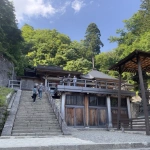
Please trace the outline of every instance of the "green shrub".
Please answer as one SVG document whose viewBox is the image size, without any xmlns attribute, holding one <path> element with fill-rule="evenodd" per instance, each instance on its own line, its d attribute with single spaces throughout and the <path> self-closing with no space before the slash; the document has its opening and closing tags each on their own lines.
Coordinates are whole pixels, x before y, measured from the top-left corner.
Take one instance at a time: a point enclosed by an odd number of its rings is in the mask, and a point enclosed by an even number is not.
<svg viewBox="0 0 150 150">
<path fill-rule="evenodd" d="M 11 92 L 13 92 L 13 89 L 8 88 L 4 87 L 0 87 L 0 107 L 5 105 L 6 103 L 6 96 Z"/>
</svg>

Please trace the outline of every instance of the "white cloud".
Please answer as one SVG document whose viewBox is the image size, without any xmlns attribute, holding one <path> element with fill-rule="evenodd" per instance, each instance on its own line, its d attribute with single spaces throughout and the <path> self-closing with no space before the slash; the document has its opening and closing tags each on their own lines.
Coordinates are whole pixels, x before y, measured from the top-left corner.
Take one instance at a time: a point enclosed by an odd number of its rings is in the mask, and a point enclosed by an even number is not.
<svg viewBox="0 0 150 150">
<path fill-rule="evenodd" d="M 85 4 L 84 1 L 80 0 L 74 0 L 72 3 L 72 8 L 76 11 L 74 12 L 79 12 L 82 7 L 86 5 Z"/>
<path fill-rule="evenodd" d="M 91 4 L 95 1 L 91 0 L 90 3 Z"/>
<path fill-rule="evenodd" d="M 72 3 L 70 1 L 66 1 L 64 5 L 60 8 L 59 7 L 59 11 L 62 13 L 60 14 L 64 14 L 66 12 L 66 8 Z"/>
<path fill-rule="evenodd" d="M 16 15 L 16 19 L 17 17 L 18 22 L 21 22 L 32 17 L 40 17 L 38 16 L 45 17 L 51 17 L 57 14 L 64 14 L 69 6 L 73 8 L 75 12 L 79 12 L 83 6 L 85 6 L 84 0 L 73 0 L 73 2 L 72 2 L 69 0 L 62 0 L 64 1 L 56 0 L 11 0 L 9 1 L 13 1 L 15 9 Z"/>
<path fill-rule="evenodd" d="M 24 15 L 29 16 L 27 17 L 37 16 L 41 16 L 46 17 L 50 15 L 52 16 L 53 15 L 58 11 L 49 3 L 44 3 L 44 0 L 13 0 L 14 5 L 15 7 L 17 20 L 20 21 L 24 19 Z"/>
</svg>

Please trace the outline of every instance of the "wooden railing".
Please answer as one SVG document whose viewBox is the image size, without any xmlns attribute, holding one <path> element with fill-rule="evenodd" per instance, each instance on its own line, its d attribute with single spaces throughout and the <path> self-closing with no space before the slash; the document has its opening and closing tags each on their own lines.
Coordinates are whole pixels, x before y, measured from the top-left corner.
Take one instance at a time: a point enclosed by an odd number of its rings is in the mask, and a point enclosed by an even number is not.
<svg viewBox="0 0 150 150">
<path fill-rule="evenodd" d="M 139 118 L 135 118 L 129 119 L 120 119 L 119 124 L 119 128 L 123 130 L 130 131 L 146 131 L 145 118 L 143 117 Z M 150 121 L 150 116 L 149 118 L 149 123 Z"/>
<path fill-rule="evenodd" d="M 7 85 L 11 88 L 17 88 L 21 89 L 21 81 L 19 80 L 9 80 L 9 85 Z"/>
<path fill-rule="evenodd" d="M 97 80 L 81 79 L 77 79 L 76 85 L 75 86 L 84 87 L 98 88 L 105 89 L 118 89 L 119 83 L 118 81 L 113 81 Z M 49 85 L 54 86 L 59 85 L 70 86 L 74 86 L 74 85 L 73 80 L 73 78 L 68 78 L 62 79 L 58 78 L 59 83 L 49 83 Z M 121 86 L 121 90 L 130 90 L 134 87 L 131 85 L 126 83 L 122 83 Z"/>
<path fill-rule="evenodd" d="M 57 120 L 58 120 L 58 122 L 60 126 L 61 130 L 64 135 L 69 135 L 70 134 L 67 128 L 67 126 L 65 120 L 63 119 L 59 109 L 58 108 L 55 103 L 55 99 L 53 99 L 51 95 L 49 90 L 48 89 L 46 93 L 48 97 L 48 99 L 49 101 L 53 110 Z"/>
</svg>

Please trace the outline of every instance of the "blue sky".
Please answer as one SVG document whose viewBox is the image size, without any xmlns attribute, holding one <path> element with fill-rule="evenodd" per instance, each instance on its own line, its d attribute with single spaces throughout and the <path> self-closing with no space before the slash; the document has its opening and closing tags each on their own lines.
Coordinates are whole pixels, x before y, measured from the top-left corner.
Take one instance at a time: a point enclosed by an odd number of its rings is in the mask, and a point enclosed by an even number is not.
<svg viewBox="0 0 150 150">
<path fill-rule="evenodd" d="M 61 33 L 68 35 L 72 39 L 70 40 L 75 40 L 79 41 L 84 39 L 86 29 L 89 24 L 93 22 L 96 23 L 101 32 L 101 39 L 105 46 L 101 48 L 101 52 L 109 51 L 116 47 L 116 43 L 109 43 L 108 38 L 111 36 L 116 36 L 116 30 L 124 27 L 123 20 L 128 19 L 135 13 L 139 10 L 141 2 L 140 0 L 13 0 L 16 12 L 16 15 L 18 22 L 19 27 L 22 27 L 26 23 L 32 26 L 36 29 L 55 29 Z"/>
</svg>

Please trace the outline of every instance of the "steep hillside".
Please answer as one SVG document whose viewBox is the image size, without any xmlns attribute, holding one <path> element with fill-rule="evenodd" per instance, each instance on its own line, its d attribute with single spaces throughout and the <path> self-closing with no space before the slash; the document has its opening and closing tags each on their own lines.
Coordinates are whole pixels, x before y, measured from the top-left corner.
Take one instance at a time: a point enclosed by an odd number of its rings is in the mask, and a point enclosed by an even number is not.
<svg viewBox="0 0 150 150">
<path fill-rule="evenodd" d="M 14 74 L 14 64 L 13 66 L 12 62 L 9 61 L 5 58 L 4 57 L 1 53 L 0 55 L 0 86 L 8 86 L 9 80 L 13 79 L 14 78 L 15 79 L 16 78 Z"/>
</svg>

